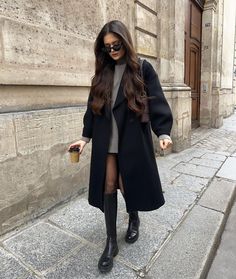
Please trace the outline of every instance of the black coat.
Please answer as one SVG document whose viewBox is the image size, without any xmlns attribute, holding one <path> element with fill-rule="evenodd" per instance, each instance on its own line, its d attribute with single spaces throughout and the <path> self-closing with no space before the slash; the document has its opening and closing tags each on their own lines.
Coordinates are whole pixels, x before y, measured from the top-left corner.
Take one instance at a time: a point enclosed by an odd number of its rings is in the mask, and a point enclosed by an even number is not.
<svg viewBox="0 0 236 279">
<path fill-rule="evenodd" d="M 151 123 L 141 123 L 140 120 L 133 111 L 128 108 L 126 99 L 123 93 L 122 80 L 113 109 L 114 116 L 117 124 L 119 134 L 118 159 L 119 168 L 123 182 L 127 211 L 147 211 L 157 209 L 165 203 L 163 195 L 155 157 L 151 133 L 151 128 L 157 136 L 164 134 L 170 135 L 173 120 L 171 111 L 164 95 L 157 75 L 151 64 L 144 59 L 143 66 L 143 76 L 145 83 L 147 92 L 149 96 L 157 96 L 149 101 L 149 108 L 151 119 Z M 93 206 L 100 208 L 103 212 L 103 201 L 105 174 L 106 160 L 109 144 L 111 128 L 111 113 L 108 108 L 104 108 L 102 115 L 94 115 L 90 107 L 91 96 L 90 94 L 88 101 L 87 109 L 84 118 L 83 136 L 92 138 L 91 168 L 90 171 L 89 196 L 89 203 Z"/>
</svg>

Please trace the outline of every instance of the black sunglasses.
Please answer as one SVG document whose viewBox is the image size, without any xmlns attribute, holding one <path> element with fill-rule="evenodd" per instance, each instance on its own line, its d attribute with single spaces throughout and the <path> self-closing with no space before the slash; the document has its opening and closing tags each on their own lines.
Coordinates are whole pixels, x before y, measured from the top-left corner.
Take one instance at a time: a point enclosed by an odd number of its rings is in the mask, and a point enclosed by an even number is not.
<svg viewBox="0 0 236 279">
<path fill-rule="evenodd" d="M 113 45 L 103 47 L 102 50 L 107 53 L 110 53 L 112 49 L 115 51 L 119 51 L 122 47 L 122 42 L 118 43 L 117 43 Z"/>
</svg>

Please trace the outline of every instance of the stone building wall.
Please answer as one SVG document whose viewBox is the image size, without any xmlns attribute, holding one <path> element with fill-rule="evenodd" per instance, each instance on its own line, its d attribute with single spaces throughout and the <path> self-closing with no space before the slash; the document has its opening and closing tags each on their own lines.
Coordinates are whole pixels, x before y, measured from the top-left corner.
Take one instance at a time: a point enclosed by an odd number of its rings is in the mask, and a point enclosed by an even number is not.
<svg viewBox="0 0 236 279">
<path fill-rule="evenodd" d="M 231 0 L 206 0 L 204 6 L 202 28 L 202 54 L 201 77 L 201 94 L 200 117 L 200 125 L 203 126 L 219 128 L 223 123 L 223 118 L 232 114 L 234 109 L 233 78 L 234 45 L 235 35 L 235 28 L 236 2 Z"/>
<path fill-rule="evenodd" d="M 236 1 L 224 0 L 224 11 L 223 18 L 224 18 L 223 25 L 223 35 L 222 44 L 223 42 L 222 51 L 222 60 L 221 83 L 221 92 L 222 92 L 220 101 L 222 110 L 223 117 L 226 117 L 232 114 L 234 109 L 234 96 L 232 88 L 233 73 L 234 55 L 234 50 L 235 28 L 235 19 Z"/>
<path fill-rule="evenodd" d="M 234 102 L 234 106 L 236 109 L 236 20 L 235 22 L 235 33 L 234 48 L 234 60 L 233 75 L 233 86 Z"/>
</svg>

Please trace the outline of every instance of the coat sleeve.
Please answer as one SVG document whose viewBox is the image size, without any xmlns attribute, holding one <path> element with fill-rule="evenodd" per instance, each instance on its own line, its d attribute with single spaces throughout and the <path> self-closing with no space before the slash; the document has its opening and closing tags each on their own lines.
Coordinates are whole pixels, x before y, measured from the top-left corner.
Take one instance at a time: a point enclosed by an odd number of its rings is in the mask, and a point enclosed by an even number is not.
<svg viewBox="0 0 236 279">
<path fill-rule="evenodd" d="M 87 108 L 83 118 L 83 125 L 84 125 L 82 133 L 82 137 L 91 138 L 92 138 L 93 126 L 94 119 L 94 115 L 91 108 L 91 104 L 92 98 L 91 93 L 90 91 L 87 103 Z"/>
<path fill-rule="evenodd" d="M 151 64 L 148 61 L 144 60 L 143 65 L 143 75 L 146 88 L 148 97 L 154 96 L 154 98 L 148 100 L 149 106 L 149 110 L 151 125 L 153 131 L 158 137 L 163 134 L 170 135 L 171 130 L 173 122 L 172 112 L 162 90 L 159 80 L 158 76 Z"/>
</svg>

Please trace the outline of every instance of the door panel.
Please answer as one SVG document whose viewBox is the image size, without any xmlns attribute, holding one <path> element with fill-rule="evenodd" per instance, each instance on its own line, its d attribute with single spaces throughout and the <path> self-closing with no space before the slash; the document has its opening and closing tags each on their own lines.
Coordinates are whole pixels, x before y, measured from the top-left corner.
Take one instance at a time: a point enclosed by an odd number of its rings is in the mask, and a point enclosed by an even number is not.
<svg viewBox="0 0 236 279">
<path fill-rule="evenodd" d="M 193 0 L 187 0 L 186 3 L 186 10 L 185 33 L 185 84 L 191 87 L 192 109 L 192 127 L 196 127 L 199 126 L 200 99 L 200 73 L 201 51 L 201 28 L 202 14 L 202 10 L 199 5 L 199 1 Z"/>
</svg>

